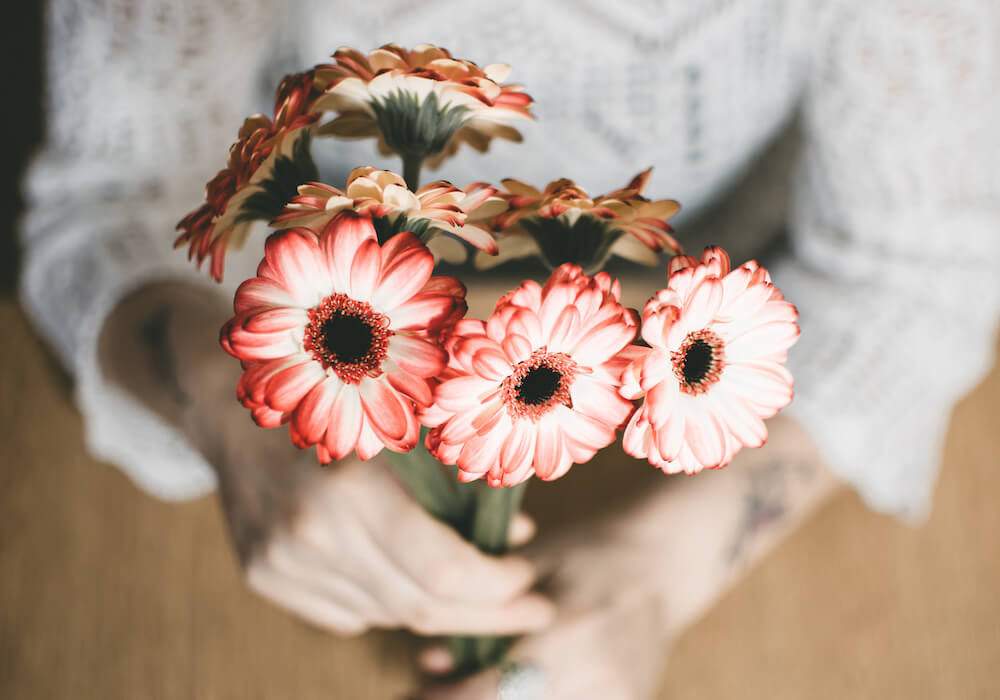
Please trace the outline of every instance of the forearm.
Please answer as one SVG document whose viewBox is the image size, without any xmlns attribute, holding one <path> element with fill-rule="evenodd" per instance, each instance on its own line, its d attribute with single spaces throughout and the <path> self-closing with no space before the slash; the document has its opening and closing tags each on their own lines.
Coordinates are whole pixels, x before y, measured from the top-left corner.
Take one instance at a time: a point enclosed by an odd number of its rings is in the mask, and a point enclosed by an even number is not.
<svg viewBox="0 0 1000 700">
<path fill-rule="evenodd" d="M 123 388 L 170 423 L 186 429 L 194 415 L 200 413 L 220 394 L 232 396 L 239 369 L 223 352 L 217 342 L 218 330 L 228 315 L 228 305 L 222 295 L 209 292 L 203 287 L 182 282 L 147 285 L 125 299 L 105 321 L 100 338 L 99 357 L 102 372 L 107 379 Z"/>
<path fill-rule="evenodd" d="M 281 432 L 255 428 L 247 411 L 235 400 L 240 364 L 224 352 L 218 342 L 218 331 L 231 312 L 223 296 L 196 285 L 173 283 L 147 286 L 123 301 L 105 323 L 101 338 L 101 363 L 104 374 L 172 424 L 176 425 L 216 472 L 222 500 L 238 554 L 245 562 L 264 538 L 274 522 L 287 519 L 294 510 L 298 484 L 313 474 Z"/>
<path fill-rule="evenodd" d="M 839 484 L 800 425 L 790 419 L 778 418 L 769 422 L 770 440 L 761 450 L 744 450 L 728 468 L 715 472 L 704 472 L 696 476 L 669 479 L 623 522 L 623 539 L 647 554 L 647 576 L 663 601 L 666 620 L 672 634 L 681 631 L 704 613 L 739 576 L 768 552 L 835 491 Z"/>
<path fill-rule="evenodd" d="M 225 439 L 238 428 L 235 421 L 248 418 L 235 401 L 235 388 L 240 366 L 218 346 L 218 330 L 227 317 L 229 309 L 223 295 L 201 286 L 178 282 L 148 285 L 125 298 L 105 321 L 100 338 L 99 353 L 101 371 L 108 381 L 116 384 L 167 422 L 179 429 L 215 470 L 224 492 L 230 480 L 225 472 L 231 460 L 223 459 L 223 445 L 239 441 Z M 249 433 L 253 426 L 244 424 L 244 429 Z"/>
</svg>

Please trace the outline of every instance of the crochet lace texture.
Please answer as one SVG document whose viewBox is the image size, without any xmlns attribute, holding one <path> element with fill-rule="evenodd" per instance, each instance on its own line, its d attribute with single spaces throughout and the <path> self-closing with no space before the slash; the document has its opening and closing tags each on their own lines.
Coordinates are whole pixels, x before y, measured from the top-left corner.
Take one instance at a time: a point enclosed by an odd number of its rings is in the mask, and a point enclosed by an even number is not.
<svg viewBox="0 0 1000 700">
<path fill-rule="evenodd" d="M 431 0 L 347 4 L 330 0 L 49 0 L 47 20 L 47 144 L 28 174 L 22 299 L 40 330 L 77 379 L 77 395 L 93 453 L 118 465 L 147 491 L 166 499 L 190 498 L 214 487 L 212 471 L 182 437 L 101 376 L 95 345 L 104 318 L 127 292 L 157 279 L 205 279 L 171 246 L 174 223 L 200 201 L 202 185 L 222 166 L 243 116 L 267 110 L 280 76 L 321 62 L 340 44 L 366 50 L 387 42 L 436 43 L 479 63 L 506 62 L 536 100 L 537 122 L 524 129 L 526 145 L 495 144 L 488 156 L 462 152 L 437 174 L 458 183 L 512 176 L 541 185 L 560 176 L 572 177 L 595 193 L 618 189 L 643 167 L 656 166 L 648 194 L 681 200 L 686 210 L 673 222 L 690 251 L 709 241 L 728 245 L 738 260 L 785 228 L 791 250 L 768 262 L 776 282 L 800 309 L 802 335 L 790 358 L 798 395 L 788 410 L 807 425 L 830 465 L 875 507 L 916 519 L 927 511 L 950 408 L 989 368 L 1000 299 L 1000 92 L 1000 11 L 994 3 L 749 0 L 680 3 L 663 0 L 459 3 Z M 328 142 L 315 148 L 328 182 L 338 183 L 354 165 L 399 166 L 376 155 L 372 142 Z M 257 237 L 244 255 L 231 255 L 220 294 L 230 294 L 261 255 Z M 800 136 L 783 136 L 794 123 Z"/>
</svg>

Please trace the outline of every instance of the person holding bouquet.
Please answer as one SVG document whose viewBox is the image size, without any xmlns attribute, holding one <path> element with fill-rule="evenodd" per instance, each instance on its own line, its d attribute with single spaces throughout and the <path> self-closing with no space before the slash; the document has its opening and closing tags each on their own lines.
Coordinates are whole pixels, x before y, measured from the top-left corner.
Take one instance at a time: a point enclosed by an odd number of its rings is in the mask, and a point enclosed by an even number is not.
<svg viewBox="0 0 1000 700">
<path fill-rule="evenodd" d="M 354 634 L 373 627 L 405 627 L 425 635 L 522 635 L 500 666 L 426 691 L 431 697 L 649 697 L 654 692 L 670 640 L 714 601 L 731 581 L 844 480 L 856 487 L 873 507 L 914 520 L 926 514 L 949 409 L 989 366 L 1000 295 L 996 274 L 1000 188 L 989 155 L 998 155 L 994 10 L 970 3 L 864 5 L 846 0 L 811 9 L 747 0 L 718 9 L 557 7 L 358 6 L 303 2 L 279 8 L 253 0 L 188 7 L 168 1 L 127 3 L 128 12 L 97 11 L 54 0 L 49 9 L 49 139 L 30 173 L 22 299 L 40 330 L 75 376 L 91 448 L 159 497 L 182 500 L 218 486 L 249 586 L 280 605 L 336 633 Z M 662 481 L 625 508 L 569 531 L 532 538 L 534 526 L 524 515 L 500 523 L 514 553 L 496 555 L 470 544 L 390 462 L 417 445 L 418 422 L 432 429 L 420 443 L 464 478 L 504 489 L 531 478 L 555 478 L 621 436 L 625 451 L 671 473 L 732 464 L 719 473 Z M 387 129 L 391 92 L 378 93 L 378 75 L 427 77 L 426 65 L 450 60 L 426 40 L 485 67 L 456 64 L 467 97 L 445 137 L 422 142 Z M 793 184 L 787 219 L 791 249 L 750 268 L 711 247 L 701 256 L 683 256 L 670 231 L 668 195 L 696 214 L 726 210 L 719 197 L 752 172 L 710 234 L 749 248 L 768 243 L 785 218 L 782 181 Z M 533 255 L 556 271 L 510 293 L 481 321 L 459 320 L 483 286 L 471 272 L 432 276 L 435 260 L 455 261 L 470 243 L 479 265 Z M 319 60 L 331 43 L 357 46 L 281 83 L 270 116 L 246 119 L 224 170 L 209 183 L 205 204 L 182 220 L 179 244 L 228 290 L 223 294 L 163 242 L 257 100 L 258 84 Z M 580 344 L 548 352 L 576 326 L 546 321 L 544 343 L 514 324 L 545 315 L 547 294 L 578 287 L 572 304 L 623 331 L 603 355 Z M 722 330 L 726 288 L 740 279 L 783 329 L 747 356 Z M 765 372 L 744 374 L 749 417 L 726 412 L 727 431 L 710 415 L 673 438 L 666 420 L 693 396 L 722 396 L 740 362 Z M 568 430 L 540 460 L 542 436 L 487 437 L 481 426 L 572 405 L 592 430 Z M 617 282 L 599 269 L 613 256 L 660 266 L 660 283 L 636 292 L 642 317 L 628 312 Z M 504 409 L 463 424 L 462 371 L 474 382 L 495 381 Z M 448 673 L 461 663 L 455 648 L 430 645 L 420 660 L 431 673 Z M 255 219 L 272 220 L 287 232 L 237 250 Z M 802 135 L 791 171 L 780 136 L 796 115 Z M 599 429 L 578 394 L 589 380 L 608 421 Z M 438 167 L 463 188 L 418 184 L 422 168 Z M 567 252 L 552 222 L 568 222 L 586 245 Z M 324 133 L 360 140 L 314 146 L 321 169 L 301 153 Z M 535 99 L 530 122 L 525 92 L 505 85 L 507 61 Z M 787 358 L 798 392 L 787 413 L 761 424 L 792 398 L 784 352 L 802 334 Z M 304 345 L 286 352 L 275 338 L 295 326 Z M 508 353 L 500 359 L 465 351 L 489 340 Z M 296 451 L 283 430 L 253 430 L 246 411 L 263 427 L 289 424 Z M 365 162 L 403 171 L 397 182 L 376 168 L 352 170 Z M 370 135 L 403 165 L 373 155 Z M 565 176 L 609 194 L 593 198 Z M 489 335 L 494 316 L 505 324 L 505 337 Z M 619 267 L 624 290 L 638 268 Z M 382 285 L 392 263 L 407 273 Z"/>
</svg>

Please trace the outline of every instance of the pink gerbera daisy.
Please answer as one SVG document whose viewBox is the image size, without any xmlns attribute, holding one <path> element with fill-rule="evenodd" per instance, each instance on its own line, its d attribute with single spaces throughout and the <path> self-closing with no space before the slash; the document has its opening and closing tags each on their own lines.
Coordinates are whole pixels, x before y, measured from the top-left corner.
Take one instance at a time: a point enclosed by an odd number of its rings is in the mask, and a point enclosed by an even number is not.
<svg viewBox="0 0 1000 700">
<path fill-rule="evenodd" d="M 488 321 L 466 320 L 459 322 L 449 342 L 449 368 L 435 391 L 435 404 L 421 413 L 421 421 L 434 427 L 428 435 L 427 448 L 444 463 L 458 465 L 460 480 L 469 481 L 485 476 L 491 486 L 510 486 L 536 474 L 546 481 L 560 477 L 575 463 L 583 463 L 614 440 L 617 428 L 627 419 L 633 405 L 619 395 L 620 376 L 627 363 L 627 353 L 639 327 L 635 313 L 619 304 L 620 284 L 605 272 L 589 278 L 576 265 L 558 267 L 544 287 L 529 281 L 500 300 Z"/>
<path fill-rule="evenodd" d="M 732 271 L 728 255 L 719 247 L 706 248 L 701 262 L 689 256 L 677 256 L 670 263 L 668 286 L 648 303 L 643 313 L 642 338 L 651 346 L 633 360 L 623 377 L 622 395 L 633 399 L 645 396 L 645 401 L 629 422 L 623 440 L 625 451 L 669 472 L 695 473 L 704 468 L 725 467 L 742 446 L 759 447 L 766 441 L 767 431 L 763 419 L 771 417 L 791 401 L 793 378 L 784 365 L 787 351 L 799 335 L 796 310 L 771 283 L 768 273 L 753 260 Z"/>
<path fill-rule="evenodd" d="M 431 379 L 445 368 L 448 355 L 432 341 L 465 310 L 465 288 L 456 279 L 431 276 L 434 262 L 427 248 L 410 233 L 400 233 L 380 247 L 370 218 L 346 211 L 330 221 L 320 234 L 303 227 L 274 233 L 267 241 L 265 257 L 253 278 L 240 285 L 234 301 L 235 316 L 221 330 L 222 347 L 245 364 L 237 395 L 261 426 L 272 427 L 289 422 L 292 441 L 301 448 L 316 445 L 320 461 L 326 463 L 356 450 L 361 460 L 371 458 L 384 447 L 401 453 L 413 449 L 419 437 L 416 409 L 432 401 Z"/>
</svg>

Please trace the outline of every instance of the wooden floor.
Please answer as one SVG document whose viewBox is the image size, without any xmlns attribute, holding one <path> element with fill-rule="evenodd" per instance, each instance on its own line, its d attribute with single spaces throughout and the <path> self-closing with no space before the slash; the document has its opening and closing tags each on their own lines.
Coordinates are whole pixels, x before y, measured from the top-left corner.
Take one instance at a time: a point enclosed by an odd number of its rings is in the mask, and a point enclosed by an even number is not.
<svg viewBox="0 0 1000 700">
<path fill-rule="evenodd" d="M 66 380 L 53 368 L 12 299 L 0 298 L 0 682 L 0 698 L 97 700 L 128 699 L 394 699 L 415 683 L 411 637 L 382 632 L 347 641 L 331 638 L 264 604 L 244 589 L 226 542 L 218 508 L 212 497 L 179 506 L 156 502 L 135 489 L 116 469 L 88 458 Z M 839 496 L 767 559 L 673 649 L 662 698 L 796 698 L 1000 698 L 1000 370 L 996 370 L 955 412 L 932 520 L 916 531 L 866 511 L 853 494 Z"/>
</svg>

